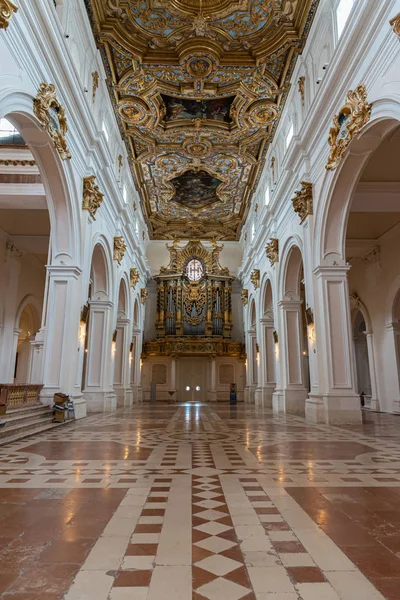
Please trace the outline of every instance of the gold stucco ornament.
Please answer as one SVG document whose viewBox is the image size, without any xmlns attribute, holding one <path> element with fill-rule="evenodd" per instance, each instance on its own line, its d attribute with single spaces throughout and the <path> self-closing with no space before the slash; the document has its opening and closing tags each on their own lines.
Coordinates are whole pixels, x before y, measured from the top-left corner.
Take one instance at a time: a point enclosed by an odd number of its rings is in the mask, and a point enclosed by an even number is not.
<svg viewBox="0 0 400 600">
<path fill-rule="evenodd" d="M 247 289 L 243 289 L 241 293 L 241 297 L 243 305 L 243 306 L 247 306 L 248 305 L 249 297 L 249 290 Z"/>
<path fill-rule="evenodd" d="M 7 29 L 8 26 L 13 15 L 19 8 L 10 0 L 0 0 L 0 29 Z"/>
<path fill-rule="evenodd" d="M 143 305 L 147 303 L 146 302 L 148 297 L 148 290 L 146 288 L 142 288 L 140 294 L 141 302 Z"/>
<path fill-rule="evenodd" d="M 67 146 L 66 135 L 68 128 L 64 108 L 59 102 L 56 97 L 56 88 L 54 84 L 41 83 L 36 97 L 33 102 L 33 106 L 34 112 L 43 127 L 48 133 L 52 139 L 55 147 L 59 154 L 62 160 L 71 159 L 71 154 Z"/>
<path fill-rule="evenodd" d="M 122 236 L 116 236 L 118 237 L 114 237 L 114 252 L 113 256 L 114 260 L 118 261 L 118 264 L 120 264 L 125 254 L 127 247 Z"/>
<path fill-rule="evenodd" d="M 295 192 L 295 196 L 292 200 L 294 211 L 299 215 L 300 219 L 300 223 L 302 224 L 308 216 L 313 214 L 313 192 L 312 183 L 303 181 L 301 184 L 301 190 Z"/>
<path fill-rule="evenodd" d="M 269 260 L 271 265 L 273 265 L 278 262 L 279 258 L 279 240 L 275 238 L 271 238 L 269 243 L 267 244 L 266 249 L 266 253 L 267 257 Z"/>
<path fill-rule="evenodd" d="M 400 14 L 399 12 L 392 20 L 391 18 L 390 24 L 392 27 L 395 34 L 400 38 Z"/>
<path fill-rule="evenodd" d="M 326 170 L 335 170 L 339 165 L 346 150 L 354 138 L 369 121 L 371 117 L 372 104 L 367 102 L 367 93 L 365 85 L 361 84 L 354 91 L 350 90 L 347 94 L 347 102 L 341 109 L 338 115 L 334 117 L 333 127 L 331 128 L 328 141 L 331 148 L 330 154 L 326 166 Z"/>
<path fill-rule="evenodd" d="M 131 270 L 130 268 L 130 286 L 134 289 L 135 289 L 138 282 L 139 282 L 140 276 L 140 275 L 137 269 L 136 268 L 132 268 Z"/>
<path fill-rule="evenodd" d="M 260 270 L 258 269 L 254 269 L 251 274 L 250 277 L 250 279 L 253 285 L 255 290 L 259 288 L 260 286 Z"/>
<path fill-rule="evenodd" d="M 91 217 L 95 220 L 95 215 L 98 209 L 102 203 L 104 195 L 100 192 L 99 188 L 95 182 L 96 176 L 90 176 L 83 179 L 83 192 L 82 209 L 89 211 Z"/>
</svg>

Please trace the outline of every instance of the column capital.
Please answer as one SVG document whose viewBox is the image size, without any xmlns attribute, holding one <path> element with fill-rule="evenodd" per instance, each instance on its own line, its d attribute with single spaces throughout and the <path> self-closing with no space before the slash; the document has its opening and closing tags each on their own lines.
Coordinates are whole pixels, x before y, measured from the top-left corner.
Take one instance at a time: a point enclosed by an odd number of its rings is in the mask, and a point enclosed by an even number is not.
<svg viewBox="0 0 400 600">
<path fill-rule="evenodd" d="M 302 300 L 282 300 L 278 302 L 278 307 L 279 307 L 285 310 L 288 309 L 297 309 L 301 308 L 303 304 Z"/>
<path fill-rule="evenodd" d="M 132 321 L 128 318 L 119 318 L 116 323 L 116 327 L 122 327 L 129 326 L 131 322 Z"/>
<path fill-rule="evenodd" d="M 91 307 L 98 308 L 103 308 L 109 310 L 113 309 L 113 302 L 112 302 L 108 300 L 90 300 L 90 302 L 89 303 Z"/>
<path fill-rule="evenodd" d="M 46 265 L 47 272 L 49 273 L 51 277 L 65 278 L 69 278 L 78 279 L 82 273 L 82 269 L 78 266 L 64 265 Z"/>
<path fill-rule="evenodd" d="M 313 270 L 314 275 L 318 278 L 323 278 L 321 277 L 330 278 L 345 277 L 350 269 L 352 265 L 346 264 L 344 265 L 320 265 Z"/>
</svg>

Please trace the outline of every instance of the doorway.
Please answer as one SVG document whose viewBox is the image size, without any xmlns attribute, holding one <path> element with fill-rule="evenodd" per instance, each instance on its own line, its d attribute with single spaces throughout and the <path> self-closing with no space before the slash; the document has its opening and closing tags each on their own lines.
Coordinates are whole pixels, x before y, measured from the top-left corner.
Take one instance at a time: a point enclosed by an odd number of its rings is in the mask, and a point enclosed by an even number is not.
<svg viewBox="0 0 400 600">
<path fill-rule="evenodd" d="M 192 358 L 180 358 L 178 361 L 178 401 L 183 402 L 205 402 L 207 398 L 207 393 L 208 358 L 194 357 Z"/>
</svg>

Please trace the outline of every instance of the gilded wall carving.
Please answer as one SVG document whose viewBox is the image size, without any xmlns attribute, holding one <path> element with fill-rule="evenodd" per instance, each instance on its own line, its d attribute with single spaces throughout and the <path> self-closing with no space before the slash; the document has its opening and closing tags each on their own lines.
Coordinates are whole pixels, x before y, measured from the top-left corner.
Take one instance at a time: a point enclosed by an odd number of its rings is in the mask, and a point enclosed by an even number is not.
<svg viewBox="0 0 400 600">
<path fill-rule="evenodd" d="M 339 165 L 346 150 L 354 138 L 371 118 L 372 105 L 367 102 L 367 92 L 365 86 L 361 84 L 354 91 L 350 90 L 347 94 L 347 102 L 341 109 L 338 115 L 334 117 L 333 127 L 331 128 L 328 141 L 331 148 L 329 157 L 326 165 L 326 169 L 331 170 L 335 170 Z"/>
<path fill-rule="evenodd" d="M 36 97 L 33 102 L 33 106 L 34 112 L 43 127 L 51 137 L 55 147 L 59 154 L 62 160 L 71 159 L 71 154 L 67 146 L 66 135 L 68 128 L 64 108 L 57 99 L 56 94 L 56 88 L 54 84 L 41 83 Z"/>
<path fill-rule="evenodd" d="M 0 0 L 0 29 L 7 29 L 8 26 L 13 15 L 19 8 L 10 0 Z"/>
<path fill-rule="evenodd" d="M 308 216 L 313 214 L 313 190 L 312 183 L 308 182 L 301 182 L 301 190 L 295 192 L 295 196 L 292 200 L 293 207 L 295 212 L 299 215 L 300 219 L 300 223 L 302 224 Z"/>
<path fill-rule="evenodd" d="M 119 265 L 120 264 L 125 254 L 127 247 L 122 236 L 116 236 L 118 237 L 114 237 L 114 248 L 113 259 L 117 261 Z"/>
<path fill-rule="evenodd" d="M 400 14 L 399 12 L 392 20 L 391 18 L 390 24 L 392 27 L 394 32 L 399 38 L 400 40 Z"/>
<path fill-rule="evenodd" d="M 87 210 L 92 218 L 95 219 L 95 215 L 98 209 L 102 203 L 104 195 L 100 192 L 99 188 L 95 182 L 96 176 L 90 176 L 83 179 L 83 195 L 82 206 L 83 210 Z"/>
<path fill-rule="evenodd" d="M 159 239 L 194 238 L 238 240 L 242 223 L 246 217 L 251 197 L 259 178 L 269 144 L 273 138 L 287 95 L 289 82 L 297 54 L 304 46 L 319 0 L 171 0 L 85 0 L 107 72 L 112 99 L 141 197 L 151 236 Z M 182 193 L 190 177 L 191 195 Z"/>
<path fill-rule="evenodd" d="M 266 254 L 268 259 L 269 259 L 271 266 L 278 262 L 279 258 L 279 240 L 275 238 L 271 238 L 269 242 L 266 247 Z"/>
<path fill-rule="evenodd" d="M 130 268 L 130 286 L 134 289 L 135 289 L 138 282 L 139 282 L 140 276 L 139 272 L 136 268 L 132 268 L 131 270 Z"/>
</svg>

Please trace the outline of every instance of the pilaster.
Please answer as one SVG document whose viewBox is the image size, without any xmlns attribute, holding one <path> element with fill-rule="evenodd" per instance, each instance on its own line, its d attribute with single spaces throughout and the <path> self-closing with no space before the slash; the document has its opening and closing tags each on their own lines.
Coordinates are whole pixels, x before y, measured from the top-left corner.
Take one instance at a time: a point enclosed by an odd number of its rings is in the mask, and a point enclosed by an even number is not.
<svg viewBox="0 0 400 600">
<path fill-rule="evenodd" d="M 355 373 L 350 314 L 349 293 L 347 275 L 349 266 L 320 266 L 314 272 L 316 280 L 316 310 L 319 317 L 316 323 L 316 335 L 318 342 L 318 369 L 320 394 L 311 394 L 307 402 L 306 413 L 307 419 L 316 422 L 322 422 L 334 424 L 347 423 L 361 423 L 361 412 L 360 399 L 355 388 Z"/>
</svg>

